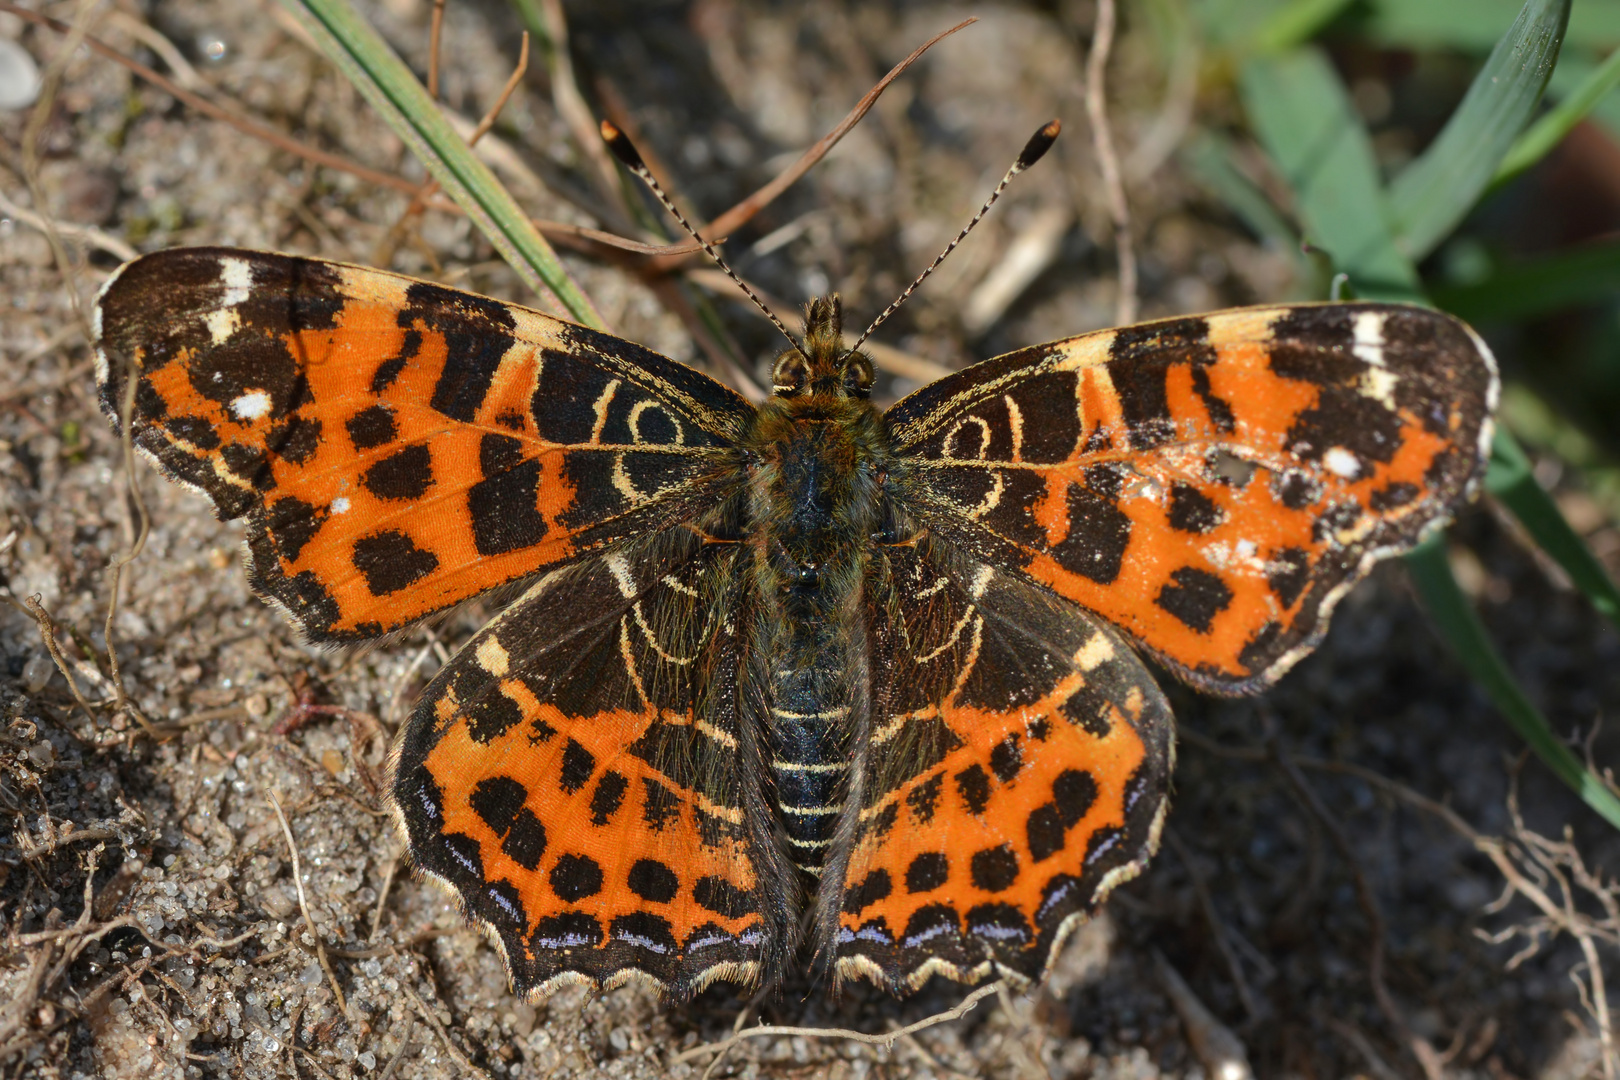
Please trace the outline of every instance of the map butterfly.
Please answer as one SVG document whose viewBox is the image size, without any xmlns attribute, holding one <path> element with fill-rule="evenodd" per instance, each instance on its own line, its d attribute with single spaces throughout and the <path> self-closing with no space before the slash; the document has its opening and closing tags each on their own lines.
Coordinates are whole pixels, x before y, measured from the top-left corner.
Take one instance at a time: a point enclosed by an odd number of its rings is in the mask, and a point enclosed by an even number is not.
<svg viewBox="0 0 1620 1080">
<path fill-rule="evenodd" d="M 501 948 L 516 991 L 537 997 L 570 982 L 603 989 L 639 979 L 682 1001 L 713 982 L 775 983 L 808 944 L 834 983 L 859 977 L 904 995 L 934 976 L 1038 980 L 1072 930 L 1147 863 L 1159 843 L 1174 757 L 1173 716 L 1139 651 L 1202 691 L 1246 695 L 1270 685 L 1323 638 L 1332 607 L 1377 560 L 1409 548 L 1473 493 L 1483 472 L 1498 384 L 1490 352 L 1469 327 L 1430 309 L 1368 302 L 1255 307 L 1145 323 L 1026 348 L 958 371 L 878 411 L 871 358 L 845 344 L 836 296 L 809 304 L 804 339 L 775 360 L 772 397 L 757 405 L 693 369 L 613 336 L 517 306 L 376 269 L 269 252 L 193 247 L 139 257 L 109 279 L 95 307 L 100 404 L 117 427 L 132 389 L 131 437 L 169 477 L 206 493 L 222 519 L 245 519 L 250 584 L 317 644 L 372 642 L 503 586 L 526 590 L 447 662 L 423 693 L 392 754 L 391 805 L 418 868 L 447 887 Z"/>
</svg>

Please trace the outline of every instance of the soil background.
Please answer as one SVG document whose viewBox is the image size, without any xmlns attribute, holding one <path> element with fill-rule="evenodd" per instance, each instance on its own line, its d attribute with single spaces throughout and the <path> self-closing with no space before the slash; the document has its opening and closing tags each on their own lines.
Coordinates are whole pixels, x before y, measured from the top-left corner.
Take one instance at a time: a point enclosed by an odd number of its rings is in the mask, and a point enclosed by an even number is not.
<svg viewBox="0 0 1620 1080">
<path fill-rule="evenodd" d="M 66 59 L 39 142 L 36 193 L 24 182 L 28 109 L 0 113 L 0 229 L 0 577 L 12 598 L 39 597 L 90 712 L 77 707 L 30 617 L 0 605 L 0 1068 L 8 1077 L 699 1076 L 711 1059 L 681 1053 L 758 1021 L 882 1032 L 951 1007 L 965 990 L 937 980 L 904 1002 L 858 987 L 836 1001 L 806 981 L 756 1002 L 721 986 L 674 1010 L 639 988 L 526 1003 L 510 994 L 498 955 L 435 888 L 411 876 L 375 788 L 388 740 L 433 672 L 492 612 L 480 605 L 379 648 L 340 654 L 311 648 L 245 588 L 237 527 L 140 462 L 133 473 L 152 528 L 123 581 L 112 633 L 131 708 L 118 709 L 104 632 L 112 566 L 138 531 L 120 445 L 99 413 L 80 311 L 128 247 L 235 244 L 373 263 L 540 307 L 463 218 L 433 210 L 401 221 L 409 196 L 306 161 L 194 111 L 106 60 L 84 51 Z M 1389 785 L 1315 767 L 1291 775 L 1279 757 L 1350 763 L 1447 805 L 1485 836 L 1514 834 L 1513 791 L 1524 825 L 1599 871 L 1620 859 L 1620 840 L 1533 761 L 1428 627 L 1399 565 L 1384 565 L 1341 605 L 1327 642 L 1261 701 L 1220 702 L 1167 682 L 1183 733 L 1166 851 L 1070 944 L 1050 980 L 887 1047 L 801 1036 L 749 1040 L 727 1054 L 718 1075 L 774 1077 L 1235 1077 L 1233 1038 L 1262 1077 L 1422 1076 L 1412 1040 L 1433 1045 L 1447 1076 L 1576 1078 L 1600 1069 L 1598 1026 L 1579 991 L 1592 980 L 1574 940 L 1538 931 L 1532 906 L 1502 894 L 1498 868 L 1441 818 L 1391 796 Z M 593 105 L 619 118 L 692 216 L 709 219 L 780 171 L 912 47 L 971 13 L 983 21 L 938 45 L 814 171 L 729 240 L 735 266 L 789 309 L 834 288 L 857 323 L 873 317 L 966 221 L 1037 126 L 1058 115 L 1065 135 L 878 337 L 913 360 L 907 377 L 886 364 L 878 397 L 892 401 L 929 371 L 1111 324 L 1118 285 L 1112 231 L 1083 104 L 1083 74 L 1096 8 L 1083 0 L 983 4 L 604 1 L 567 4 L 576 82 Z M 1218 71 L 1187 81 L 1128 4 L 1107 95 L 1128 179 L 1145 317 L 1310 295 L 1296 253 L 1263 246 L 1185 175 L 1176 151 L 1193 124 L 1236 125 L 1231 86 Z M 421 167 L 273 5 L 240 0 L 44 4 L 120 50 L 305 141 L 414 182 Z M 1453 529 L 1454 561 L 1513 670 L 1561 732 L 1587 732 L 1620 703 L 1620 638 L 1485 506 L 1476 506 Z M 494 141 L 502 176 L 535 216 L 615 229 L 629 226 L 553 104 L 555 87 L 539 61 L 503 111 Z M 681 305 L 711 303 L 755 380 L 781 343 L 732 293 L 649 283 L 614 261 L 568 251 L 563 258 L 617 333 L 717 373 Z M 443 41 L 442 100 L 468 119 L 490 108 L 517 59 L 520 21 L 495 0 L 450 0 Z M 381 0 L 360 7 L 419 73 L 427 70 L 428 0 Z M 1540 463 L 1599 551 L 1620 552 L 1620 537 L 1571 471 Z M 285 810 L 331 977 L 315 954 L 272 795 Z M 0 32 L 49 65 L 64 38 L 0 14 Z M 59 221 L 71 270 L 65 277 L 37 218 Z M 1368 966 L 1379 933 L 1389 1000 L 1380 1004 Z M 305 723 L 276 733 L 301 702 Z"/>
</svg>

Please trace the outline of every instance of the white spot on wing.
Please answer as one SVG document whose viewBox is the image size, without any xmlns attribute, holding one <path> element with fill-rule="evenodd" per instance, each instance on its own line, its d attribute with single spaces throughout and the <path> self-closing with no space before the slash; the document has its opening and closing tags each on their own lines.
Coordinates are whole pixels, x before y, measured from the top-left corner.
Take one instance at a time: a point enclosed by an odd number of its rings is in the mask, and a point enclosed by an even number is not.
<svg viewBox="0 0 1620 1080">
<path fill-rule="evenodd" d="M 234 308 L 228 307 L 211 311 L 203 318 L 209 330 L 212 345 L 219 346 L 226 342 L 240 325 L 240 317 Z"/>
<path fill-rule="evenodd" d="M 1383 328 L 1386 315 L 1381 311 L 1363 311 L 1356 314 L 1353 321 L 1353 339 L 1352 352 L 1359 359 L 1369 364 L 1380 367 L 1385 366 Z"/>
<path fill-rule="evenodd" d="M 495 636 L 490 636 L 480 643 L 475 652 L 475 657 L 480 666 L 488 673 L 497 677 L 503 677 L 509 672 L 509 657 L 507 652 Z"/>
<path fill-rule="evenodd" d="M 252 268 L 245 260 L 232 257 L 221 258 L 221 280 L 225 288 L 221 303 L 228 308 L 241 304 L 248 298 L 252 285 Z"/>
<path fill-rule="evenodd" d="M 1094 670 L 1102 664 L 1114 658 L 1115 652 L 1112 643 L 1105 634 L 1099 632 L 1093 635 L 1075 655 L 1074 662 L 1082 671 L 1087 672 Z"/>
<path fill-rule="evenodd" d="M 1386 367 L 1370 367 L 1361 375 L 1357 385 L 1358 393 L 1378 401 L 1393 412 L 1396 408 L 1394 391 L 1400 379 Z"/>
<path fill-rule="evenodd" d="M 272 405 L 270 395 L 264 390 L 253 390 L 239 396 L 230 403 L 230 409 L 237 419 L 243 421 L 257 420 L 268 413 Z"/>
<path fill-rule="evenodd" d="M 350 501 L 347 497 L 341 496 L 332 501 L 330 505 L 330 514 L 337 515 L 345 513 L 352 507 Z"/>
<path fill-rule="evenodd" d="M 1353 453 L 1343 447 L 1332 447 L 1323 456 L 1323 464 L 1331 472 L 1344 479 L 1353 479 L 1361 473 L 1361 467 L 1359 461 Z"/>
</svg>

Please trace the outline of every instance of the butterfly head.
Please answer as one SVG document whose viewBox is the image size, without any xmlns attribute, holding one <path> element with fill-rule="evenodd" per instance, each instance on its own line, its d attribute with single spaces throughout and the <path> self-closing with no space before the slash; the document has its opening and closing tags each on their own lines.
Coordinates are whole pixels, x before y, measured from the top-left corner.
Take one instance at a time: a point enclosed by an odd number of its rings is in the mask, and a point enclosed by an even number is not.
<svg viewBox="0 0 1620 1080">
<path fill-rule="evenodd" d="M 806 306 L 804 347 L 786 350 L 778 356 L 773 366 L 772 378 L 774 395 L 781 398 L 813 396 L 866 399 L 870 396 L 876 372 L 871 359 L 863 352 L 849 350 L 844 343 L 841 320 L 841 303 L 837 294 L 813 300 Z"/>
</svg>

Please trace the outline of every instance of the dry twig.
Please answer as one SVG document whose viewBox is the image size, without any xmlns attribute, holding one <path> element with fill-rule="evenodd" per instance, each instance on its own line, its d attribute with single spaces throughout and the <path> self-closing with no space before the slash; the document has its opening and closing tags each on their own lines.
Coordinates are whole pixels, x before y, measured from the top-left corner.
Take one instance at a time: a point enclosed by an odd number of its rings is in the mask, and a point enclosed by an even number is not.
<svg viewBox="0 0 1620 1080">
<path fill-rule="evenodd" d="M 976 989 L 954 1007 L 901 1028 L 879 1034 L 872 1034 L 846 1029 L 763 1025 L 734 1033 L 731 1037 L 716 1043 L 701 1044 L 674 1056 L 672 1063 L 686 1062 L 709 1054 L 724 1054 L 739 1042 L 747 1039 L 782 1036 L 796 1036 L 825 1039 L 840 1039 L 890 1048 L 903 1037 L 944 1022 L 949 1022 L 967 1014 L 984 998 L 1004 988 L 1004 981 L 999 980 Z"/>
<path fill-rule="evenodd" d="M 1130 229 L 1130 217 L 1106 106 L 1105 75 L 1116 26 L 1116 0 L 1099 0 L 1093 39 L 1087 62 L 1085 98 L 1092 131 L 1095 151 L 1098 157 L 1111 217 L 1114 225 L 1119 273 L 1118 293 L 1116 303 L 1116 324 L 1123 325 L 1134 323 L 1137 317 L 1137 269 Z"/>
<path fill-rule="evenodd" d="M 293 876 L 300 908 L 320 965 L 327 977 L 341 1012 L 347 1015 L 348 1009 L 345 997 L 332 969 L 319 931 L 309 909 L 301 873 L 301 862 L 293 835 L 277 794 L 272 787 L 268 792 L 268 799 L 274 810 L 290 852 Z"/>
</svg>

